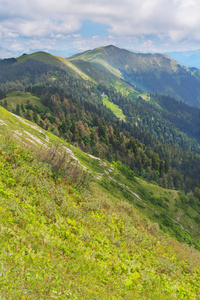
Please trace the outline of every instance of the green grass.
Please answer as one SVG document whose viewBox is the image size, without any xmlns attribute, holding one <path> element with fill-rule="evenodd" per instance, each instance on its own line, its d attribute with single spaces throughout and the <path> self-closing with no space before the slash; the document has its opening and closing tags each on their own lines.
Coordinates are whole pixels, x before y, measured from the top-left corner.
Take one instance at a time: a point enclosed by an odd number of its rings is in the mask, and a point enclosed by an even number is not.
<svg viewBox="0 0 200 300">
<path fill-rule="evenodd" d="M 43 62 L 44 63 L 66 70 L 69 74 L 77 76 L 81 76 L 83 78 L 88 80 L 87 76 L 80 71 L 80 70 L 76 68 L 66 59 L 52 55 L 46 52 L 39 51 L 32 54 L 27 55 L 23 55 L 18 58 L 17 57 L 17 62 L 16 64 L 24 63 L 26 60 L 31 59 Z"/>
<path fill-rule="evenodd" d="M 5 100 L 7 101 L 9 109 L 17 108 L 16 107 L 16 105 L 19 104 L 23 103 L 26 104 L 28 100 L 33 106 L 38 106 L 38 108 L 43 109 L 45 108 L 41 102 L 41 100 L 37 97 L 32 95 L 31 93 L 19 91 L 14 91 L 14 92 L 7 94 L 5 99 L 3 99 L 0 101 L 2 102 Z"/>
<path fill-rule="evenodd" d="M 121 108 L 119 108 L 119 106 L 110 101 L 109 100 L 107 96 L 106 95 L 102 95 L 102 100 L 104 105 L 110 109 L 119 119 L 125 121 L 126 118 L 124 114 L 123 113 Z"/>
<path fill-rule="evenodd" d="M 120 163 L 111 164 L 83 153 L 80 149 L 70 146 L 63 140 L 39 128 L 27 120 L 18 119 L 0 106 L 0 268 L 0 299 L 153 299 L 200 299 L 200 256 L 199 252 L 171 238 L 160 230 L 157 222 L 153 221 L 155 210 L 160 213 L 174 210 L 179 200 L 181 205 L 186 201 L 183 195 L 175 191 L 165 190 L 156 185 L 148 183 L 135 176 L 131 170 Z M 152 201 L 153 198 L 162 198 L 170 206 L 167 210 Z M 89 177 L 82 170 L 82 166 L 87 169 Z M 141 199 L 140 201 L 130 190 L 138 194 Z M 64 147 L 68 147 L 67 154 L 63 153 Z"/>
<path fill-rule="evenodd" d="M 94 65 L 89 62 L 88 62 L 81 60 L 73 60 L 69 62 L 76 68 L 77 68 L 83 72 L 83 74 L 87 74 L 85 75 L 90 77 L 89 78 L 97 83 L 104 82 L 109 82 L 113 84 L 118 80 L 118 78 L 114 76 L 107 71 L 102 71 L 101 69 Z"/>
<path fill-rule="evenodd" d="M 32 59 L 40 61 L 44 63 L 57 66 L 58 65 L 58 61 L 56 57 L 46 52 L 38 51 L 40 52 L 36 52 L 28 55 L 23 55 L 18 58 L 17 59 L 17 63 L 22 63 L 29 59 Z"/>
<path fill-rule="evenodd" d="M 57 59 L 62 63 L 73 70 L 83 78 L 83 79 L 92 81 L 92 79 L 84 73 L 77 67 L 69 61 L 66 59 L 59 56 L 56 56 Z"/>
<path fill-rule="evenodd" d="M 123 78 L 123 77 L 120 71 L 112 66 L 104 60 L 100 58 L 95 58 L 94 61 L 95 64 L 98 65 L 99 65 L 107 70 L 111 73 L 119 78 Z M 93 61 L 92 59 L 91 61 Z"/>
<path fill-rule="evenodd" d="M 149 99 L 151 99 L 149 94 L 147 93 L 142 93 L 139 95 L 143 98 L 142 99 L 148 102 L 151 100 Z"/>
<path fill-rule="evenodd" d="M 76 54 L 68 58 L 68 59 L 73 60 L 77 60 L 77 58 L 80 59 L 90 61 L 95 58 L 99 56 L 103 56 L 102 55 L 101 51 L 98 51 L 104 48 L 102 47 L 100 48 L 98 48 L 94 50 L 90 50 L 82 53 L 80 54 Z"/>
<path fill-rule="evenodd" d="M 120 195 L 125 198 L 137 207 L 140 207 L 145 215 L 158 223 L 162 229 L 179 240 L 191 244 L 195 244 L 198 248 L 200 247 L 199 236 L 200 224 L 196 223 L 196 219 L 199 212 L 199 208 L 196 202 L 192 198 L 186 197 L 186 203 L 182 203 L 180 196 L 174 191 L 166 190 L 154 184 L 151 184 L 133 175 L 131 171 L 127 168 L 122 167 L 119 162 L 111 164 L 107 162 L 90 156 L 84 153 L 79 149 L 70 145 L 56 136 L 40 128 L 34 124 L 17 116 L 12 115 L 0 106 L 0 125 L 0 134 L 4 134 L 7 127 L 18 140 L 32 148 L 37 147 L 45 149 L 48 147 L 59 147 L 62 151 L 67 149 L 68 156 L 75 160 L 85 169 L 91 174 L 93 179 L 110 193 L 115 196 Z M 166 225 L 167 222 L 163 216 L 167 212 L 166 218 L 170 220 L 170 224 Z M 143 200 L 138 202 L 138 199 L 133 193 L 133 192 L 137 194 Z M 193 201 L 194 203 L 190 205 Z"/>
<path fill-rule="evenodd" d="M 102 68 L 107 70 L 111 73 L 119 78 L 122 78 L 122 75 L 120 71 L 112 66 L 104 60 L 104 47 L 101 47 L 94 50 L 83 52 L 83 53 L 72 56 L 68 59 L 71 61 L 76 60 L 84 60 L 95 64 L 96 65 L 100 66 Z"/>
<path fill-rule="evenodd" d="M 1 169 L 0 178 L 1 242 L 0 258 L 1 262 L 1 275 L 0 282 L 2 299 L 12 298 L 19 299 L 49 299 L 53 298 L 60 299 L 167 299 L 195 299 L 199 292 L 199 270 L 200 258 L 199 253 L 162 235 L 157 225 L 145 219 L 139 211 L 121 197 L 115 197 L 104 192 L 96 183 L 91 183 L 89 190 L 84 190 L 81 194 L 60 177 L 55 181 L 49 164 L 40 162 L 39 153 L 33 154 L 22 148 L 10 138 L 6 141 L 2 139 L 0 145 L 1 149 L 0 156 Z"/>
</svg>

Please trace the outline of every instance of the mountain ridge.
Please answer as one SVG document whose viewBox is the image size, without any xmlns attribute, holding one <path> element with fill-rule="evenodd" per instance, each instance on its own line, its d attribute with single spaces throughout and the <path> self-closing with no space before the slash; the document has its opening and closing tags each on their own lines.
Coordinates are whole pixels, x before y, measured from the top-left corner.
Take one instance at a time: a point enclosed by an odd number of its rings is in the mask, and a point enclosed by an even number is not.
<svg viewBox="0 0 200 300">
<path fill-rule="evenodd" d="M 119 78 L 132 85 L 147 92 L 153 92 L 176 97 L 177 99 L 185 102 L 190 105 L 199 106 L 200 97 L 199 78 L 188 68 L 182 66 L 165 54 L 148 54 L 134 53 L 124 49 L 120 49 L 112 45 L 111 46 L 101 47 L 78 54 L 68 58 L 72 62 L 77 59 L 87 61 L 101 68 L 109 71 Z"/>
<path fill-rule="evenodd" d="M 196 49 L 198 50 L 181 51 L 173 52 L 169 52 L 166 54 L 172 57 L 172 58 L 176 60 L 181 64 L 187 66 L 189 68 L 200 68 L 200 49 Z"/>
</svg>

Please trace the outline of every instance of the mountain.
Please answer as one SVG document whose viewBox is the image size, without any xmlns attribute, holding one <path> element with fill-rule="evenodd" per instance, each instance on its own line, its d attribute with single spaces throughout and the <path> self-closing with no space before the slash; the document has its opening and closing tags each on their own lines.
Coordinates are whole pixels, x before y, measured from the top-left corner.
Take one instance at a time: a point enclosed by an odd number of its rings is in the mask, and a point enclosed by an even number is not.
<svg viewBox="0 0 200 300">
<path fill-rule="evenodd" d="M 170 52 L 166 54 L 168 55 L 181 64 L 188 67 L 189 68 L 200 68 L 200 51 L 199 49 L 197 50 L 186 51 L 176 52 Z"/>
<path fill-rule="evenodd" d="M 57 57 L 45 52 L 39 52 L 28 55 L 25 54 L 18 58 L 5 59 L 0 61 L 0 87 L 3 91 L 7 91 L 15 89 L 21 89 L 37 82 L 48 82 L 49 85 L 58 77 L 60 82 L 66 75 L 92 82 L 110 84 L 122 91 L 127 90 L 134 92 L 139 95 L 141 91 L 169 95 L 185 102 L 190 105 L 199 106 L 199 100 L 200 90 L 199 86 L 200 76 L 198 69 L 189 69 L 180 65 L 166 55 L 158 54 L 145 54 L 133 53 L 129 51 L 112 46 L 107 46 L 84 52 L 84 53 L 75 55 L 67 59 L 61 57 Z"/>
<path fill-rule="evenodd" d="M 112 161 L 119 161 L 143 178 L 149 181 L 153 181 L 166 188 L 182 189 L 185 193 L 191 192 L 200 187 L 200 147 L 199 142 L 200 138 L 199 109 L 190 107 L 167 96 L 149 95 L 130 87 L 124 82 L 120 85 L 120 79 L 115 80 L 116 76 L 112 74 L 110 82 L 106 71 L 105 76 L 106 80 L 98 84 L 94 78 L 79 76 L 83 71 L 75 72 L 76 67 L 64 70 L 65 65 L 60 68 L 54 64 L 61 64 L 59 59 L 48 54 L 42 53 L 31 54 L 31 58 L 36 56 L 38 60 L 30 59 L 25 54 L 17 60 L 5 61 L 9 77 L 16 74 L 10 71 L 17 65 L 22 77 L 15 81 L 7 81 L 0 86 L 4 89 L 1 95 L 1 105 L 18 115 L 30 120 L 79 147 L 87 153 Z M 8 93 L 9 89 L 24 89 L 20 91 Z M 3 92 L 7 89 L 7 93 Z"/>
<path fill-rule="evenodd" d="M 135 87 L 125 77 L 125 69 L 130 79 L 134 69 L 133 56 L 131 52 L 110 46 L 96 49 L 74 57 L 69 60 L 42 52 L 0 61 L 0 227 L 0 282 L 1 287 L 0 298 L 7 299 L 17 298 L 46 299 L 50 298 L 77 299 L 199 299 L 200 260 L 200 125 L 199 121 L 200 109 L 178 101 L 170 96 L 147 93 Z M 180 67 L 172 60 L 166 56 L 158 55 L 139 55 L 135 62 L 135 72 L 141 73 L 141 86 L 145 84 L 144 73 L 160 77 L 160 82 L 164 82 L 162 73 L 173 74 L 175 82 L 178 67 L 184 74 L 190 71 L 192 80 L 200 81 L 198 71 Z"/>
<path fill-rule="evenodd" d="M 170 299 L 199 298 L 200 256 L 198 251 L 174 239 L 177 238 L 190 244 L 196 240 L 196 246 L 199 242 L 199 221 L 197 200 L 174 190 L 167 190 L 144 181 L 118 162 L 112 164 L 105 160 L 89 155 L 29 121 L 15 115 L 0 107 L 0 209 L 1 213 L 0 224 L 0 250 L 1 298 L 32 298 L 45 299 L 49 298 L 96 299 L 100 298 L 111 299 Z M 172 239 L 168 234 L 175 235 Z"/>
<path fill-rule="evenodd" d="M 112 45 L 110 46 L 102 47 L 79 54 L 73 56 L 67 59 L 77 66 L 81 65 L 81 61 L 86 61 L 98 67 L 102 70 L 108 71 L 114 75 L 137 88 L 141 89 L 147 92 L 162 94 L 171 96 L 183 101 L 190 105 L 200 106 L 200 86 L 199 75 L 197 75 L 191 70 L 179 64 L 167 55 L 157 54 L 147 54 L 133 53 L 127 50 L 118 48 Z"/>
<path fill-rule="evenodd" d="M 14 58 L 6 59 L 0 61 L 0 86 L 3 91 L 16 90 L 23 89 L 31 84 L 35 84 L 39 82 L 48 83 L 50 84 L 58 78 L 63 78 L 67 74 L 70 76 L 77 78 L 83 78 L 87 80 L 91 80 L 88 76 L 84 74 L 67 60 L 61 57 L 57 57 L 45 52 L 38 52 L 28 55 L 25 54 L 18 58 Z"/>
</svg>

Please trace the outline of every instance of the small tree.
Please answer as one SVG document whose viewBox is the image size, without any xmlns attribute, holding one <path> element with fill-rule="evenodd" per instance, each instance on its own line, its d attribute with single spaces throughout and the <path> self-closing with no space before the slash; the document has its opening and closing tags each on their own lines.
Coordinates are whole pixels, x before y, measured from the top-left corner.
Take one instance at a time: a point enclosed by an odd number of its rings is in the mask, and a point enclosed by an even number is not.
<svg viewBox="0 0 200 300">
<path fill-rule="evenodd" d="M 199 200 L 200 200 L 200 190 L 197 186 L 194 190 L 194 193 L 193 193 L 195 197 Z"/>
</svg>

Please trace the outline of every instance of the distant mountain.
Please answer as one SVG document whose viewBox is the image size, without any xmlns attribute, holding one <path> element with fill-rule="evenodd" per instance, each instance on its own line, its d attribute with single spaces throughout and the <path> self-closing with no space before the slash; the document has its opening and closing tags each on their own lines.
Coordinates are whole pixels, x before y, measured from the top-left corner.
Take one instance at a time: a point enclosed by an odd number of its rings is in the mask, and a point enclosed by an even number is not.
<svg viewBox="0 0 200 300">
<path fill-rule="evenodd" d="M 76 66 L 81 68 L 82 61 L 88 62 L 102 70 L 108 71 L 119 78 L 132 85 L 147 92 L 162 94 L 172 96 L 189 104 L 195 106 L 200 106 L 200 83 L 199 74 L 190 69 L 179 64 L 167 55 L 159 54 L 149 54 L 133 53 L 127 50 L 118 48 L 112 45 L 110 46 L 102 47 L 79 54 L 73 56 L 67 59 Z"/>
<path fill-rule="evenodd" d="M 191 67 L 200 68 L 200 48 L 199 50 L 189 51 L 175 52 L 171 52 L 167 53 L 167 54 L 179 63 L 187 67 Z"/>
<path fill-rule="evenodd" d="M 96 83 L 104 83 L 122 89 L 127 89 L 131 90 L 138 89 L 145 92 L 161 94 L 173 97 L 190 105 L 200 107 L 200 71 L 197 69 L 184 67 L 179 64 L 168 56 L 161 54 L 147 54 L 133 53 L 127 50 L 121 49 L 114 46 L 107 46 L 84 52 L 73 56 L 68 59 L 51 55 L 51 54 L 43 52 L 38 52 L 28 55 L 23 55 L 18 58 L 5 59 L 0 61 L 0 88 L 4 91 L 21 90 L 31 84 L 36 84 L 40 82 L 51 84 L 55 81 L 64 86 L 64 82 L 60 83 L 67 76 L 77 78 Z"/>
</svg>

